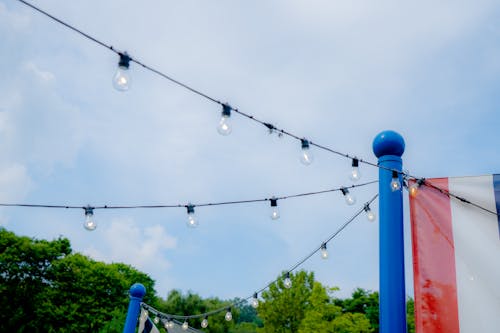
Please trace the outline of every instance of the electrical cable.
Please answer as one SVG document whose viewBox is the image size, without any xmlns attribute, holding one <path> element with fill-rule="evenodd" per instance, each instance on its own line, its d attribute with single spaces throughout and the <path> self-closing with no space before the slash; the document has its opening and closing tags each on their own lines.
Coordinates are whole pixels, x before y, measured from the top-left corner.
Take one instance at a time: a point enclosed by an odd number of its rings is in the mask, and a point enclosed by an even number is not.
<svg viewBox="0 0 500 333">
<path fill-rule="evenodd" d="M 91 208 L 95 210 L 100 209 L 143 209 L 166 208 L 179 208 L 186 207 L 186 204 L 158 205 L 131 205 L 113 206 L 115 205 L 93 206 L 57 205 L 30 204 L 8 203 L 0 203 L 0 207 L 15 207 L 38 208 L 72 209 L 80 209 Z M 277 197 L 273 199 L 280 200 L 308 196 L 340 191 L 346 188 L 355 188 L 367 186 L 378 182 L 377 180 L 364 183 L 324 190 L 319 191 L 302 193 Z M 273 198 L 259 198 L 261 199 L 256 199 L 233 201 L 214 202 L 210 203 L 191 204 L 192 206 L 197 207 L 228 205 L 251 203 L 270 201 Z"/>
<path fill-rule="evenodd" d="M 121 56 L 123 53 L 115 49 L 112 45 L 105 43 L 85 32 L 62 20 L 34 5 L 24 0 L 17 0 L 25 5 L 73 31 L 93 42 Z M 210 101 L 222 106 L 227 105 L 219 100 L 188 85 L 179 81 L 164 73 L 138 60 L 131 57 L 129 60 L 139 65 L 147 70 L 168 80 L 173 83 L 190 91 Z M 361 163 L 389 171 L 394 171 L 408 178 L 420 179 L 419 178 L 406 172 L 393 169 L 387 167 L 381 166 L 376 163 L 368 161 L 350 154 L 344 153 L 320 144 L 308 140 L 310 145 L 328 152 L 350 159 L 356 159 Z M 270 132 L 277 131 L 280 135 L 284 135 L 300 141 L 304 138 L 283 129 L 278 128 L 272 124 L 261 120 L 236 108 L 231 107 L 231 110 L 248 119 L 258 123 L 266 127 Z M 470 204 L 485 211 L 498 215 L 498 214 L 478 205 L 447 191 L 447 195 L 451 196 L 465 203 Z M 112 208 L 110 207 L 100 207 L 103 208 Z M 125 208 L 133 208 L 131 207 L 122 207 Z"/>
<path fill-rule="evenodd" d="M 217 314 L 225 310 L 229 307 L 236 307 L 254 297 L 255 291 L 249 296 L 238 301 L 214 310 L 200 314 L 192 315 L 180 315 L 168 314 L 161 312 L 154 308 L 142 302 L 142 307 L 160 317 L 165 318 L 186 320 L 203 318 Z M 321 245 L 325 244 L 331 241 L 336 237 L 351 223 L 362 213 L 364 212 L 365 205 L 368 205 L 374 201 L 378 196 L 377 194 L 370 200 L 350 218 L 343 224 L 330 236 L 326 240 L 321 243 Z M 285 273 L 291 273 L 307 261 L 321 249 L 321 246 L 316 248 L 309 254 L 285 271 Z M 277 282 L 280 278 L 280 277 L 270 282 L 255 292 L 258 294 L 267 289 L 273 284 Z"/>
</svg>

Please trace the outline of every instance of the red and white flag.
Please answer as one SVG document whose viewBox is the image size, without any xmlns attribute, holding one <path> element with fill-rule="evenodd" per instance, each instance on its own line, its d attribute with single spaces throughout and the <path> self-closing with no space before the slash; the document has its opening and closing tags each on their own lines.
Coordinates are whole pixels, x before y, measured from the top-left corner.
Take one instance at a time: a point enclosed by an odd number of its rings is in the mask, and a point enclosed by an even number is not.
<svg viewBox="0 0 500 333">
<path fill-rule="evenodd" d="M 410 196 L 410 207 L 412 230 L 414 276 L 416 328 L 416 333 L 500 333 L 500 222 L 498 214 L 500 210 L 500 174 L 486 176 L 426 179 L 426 184 L 430 184 L 465 199 L 486 209 L 487 211 L 457 199 L 451 198 L 430 186 L 421 186 L 415 196 Z"/>
</svg>

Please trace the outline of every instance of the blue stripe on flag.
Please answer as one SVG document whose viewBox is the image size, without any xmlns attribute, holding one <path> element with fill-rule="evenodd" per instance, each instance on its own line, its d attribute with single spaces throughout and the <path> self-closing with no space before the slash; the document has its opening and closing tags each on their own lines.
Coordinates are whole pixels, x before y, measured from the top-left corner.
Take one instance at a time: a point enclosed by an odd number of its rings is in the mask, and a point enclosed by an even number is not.
<svg viewBox="0 0 500 333">
<path fill-rule="evenodd" d="M 493 175 L 493 182 L 495 198 L 496 206 L 497 217 L 498 221 L 499 231 L 499 237 L 500 235 L 500 216 L 497 214 L 500 214 L 500 174 L 497 174 Z"/>
<path fill-rule="evenodd" d="M 149 318 L 148 317 L 145 323 L 143 331 L 140 333 L 150 333 L 152 330 L 153 324 Z"/>
</svg>

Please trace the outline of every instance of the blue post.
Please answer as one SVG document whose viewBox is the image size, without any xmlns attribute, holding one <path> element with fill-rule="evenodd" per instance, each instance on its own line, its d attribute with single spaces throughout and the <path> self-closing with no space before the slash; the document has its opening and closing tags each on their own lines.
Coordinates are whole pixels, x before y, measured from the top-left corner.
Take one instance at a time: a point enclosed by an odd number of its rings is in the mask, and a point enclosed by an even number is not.
<svg viewBox="0 0 500 333">
<path fill-rule="evenodd" d="M 140 283 L 136 283 L 132 285 L 129 292 L 130 296 L 130 300 L 125 324 L 124 328 L 123 333 L 134 333 L 137 325 L 137 321 L 140 311 L 140 305 L 145 294 L 146 294 L 146 290 L 144 286 Z"/>
<path fill-rule="evenodd" d="M 390 186 L 393 174 L 389 169 L 402 171 L 402 156 L 404 152 L 405 145 L 403 137 L 394 131 L 384 131 L 375 137 L 373 144 L 373 150 L 378 159 L 378 165 L 385 168 L 379 168 L 379 204 L 380 226 L 379 232 L 380 252 L 380 295 L 379 314 L 380 333 L 402 333 L 407 332 L 406 315 L 406 296 L 405 289 L 404 256 L 403 211 L 402 193 L 401 189 L 393 192 Z M 403 178 L 398 173 L 399 181 Z"/>
</svg>

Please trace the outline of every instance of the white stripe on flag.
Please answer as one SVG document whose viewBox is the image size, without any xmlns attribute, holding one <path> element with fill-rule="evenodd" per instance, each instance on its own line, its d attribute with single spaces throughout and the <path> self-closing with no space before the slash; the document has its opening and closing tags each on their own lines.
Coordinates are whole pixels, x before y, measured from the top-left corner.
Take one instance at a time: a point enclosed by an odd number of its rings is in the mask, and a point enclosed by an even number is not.
<svg viewBox="0 0 500 333">
<path fill-rule="evenodd" d="M 455 259 L 460 333 L 500 332 L 500 241 L 497 216 L 486 212 L 457 200 L 451 199 L 451 206 L 453 237 L 455 252 Z M 477 177 L 471 177 L 449 178 L 449 192 L 465 198 L 491 211 L 496 212 L 496 204 L 492 176 L 481 176 Z"/>
</svg>

